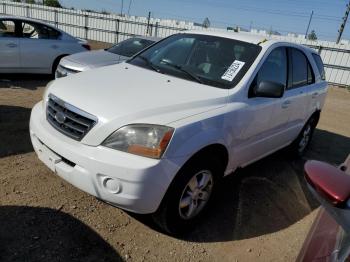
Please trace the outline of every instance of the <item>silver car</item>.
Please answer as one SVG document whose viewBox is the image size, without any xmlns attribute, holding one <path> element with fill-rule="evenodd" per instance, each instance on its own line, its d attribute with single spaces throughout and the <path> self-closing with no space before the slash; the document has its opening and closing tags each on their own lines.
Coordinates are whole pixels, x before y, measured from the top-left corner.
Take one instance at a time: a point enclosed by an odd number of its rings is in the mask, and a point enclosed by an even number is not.
<svg viewBox="0 0 350 262">
<path fill-rule="evenodd" d="M 59 65 L 55 74 L 56 78 L 64 77 L 68 75 L 96 68 L 120 63 L 128 59 L 137 53 L 156 42 L 160 40 L 160 38 L 152 37 L 132 37 L 117 44 L 108 49 L 85 52 L 68 56 L 62 59 Z"/>
<path fill-rule="evenodd" d="M 0 16 L 0 73 L 27 73 L 52 74 L 55 72 L 61 58 L 68 55 L 89 50 L 90 48 L 86 41 L 78 39 L 52 26 L 33 19 L 29 19 L 20 17 L 4 16 Z"/>
</svg>

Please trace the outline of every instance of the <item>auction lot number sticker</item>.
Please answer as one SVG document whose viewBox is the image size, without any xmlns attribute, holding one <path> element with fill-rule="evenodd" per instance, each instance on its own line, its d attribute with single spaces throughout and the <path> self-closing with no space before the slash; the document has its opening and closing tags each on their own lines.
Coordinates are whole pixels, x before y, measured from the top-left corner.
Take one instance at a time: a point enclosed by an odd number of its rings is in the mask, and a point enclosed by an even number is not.
<svg viewBox="0 0 350 262">
<path fill-rule="evenodd" d="M 232 81 L 243 67 L 245 63 L 246 62 L 238 61 L 240 60 L 235 60 L 223 75 L 222 75 L 221 79 L 229 81 Z"/>
</svg>

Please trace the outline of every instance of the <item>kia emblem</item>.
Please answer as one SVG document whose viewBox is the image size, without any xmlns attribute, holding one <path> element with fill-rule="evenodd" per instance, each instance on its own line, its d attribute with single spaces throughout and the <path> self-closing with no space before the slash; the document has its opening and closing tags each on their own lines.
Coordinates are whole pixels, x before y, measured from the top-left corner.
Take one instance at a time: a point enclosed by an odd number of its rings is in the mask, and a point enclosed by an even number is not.
<svg viewBox="0 0 350 262">
<path fill-rule="evenodd" d="M 61 111 L 60 111 L 56 113 L 55 116 L 56 121 L 60 124 L 63 124 L 66 120 L 66 115 Z"/>
</svg>

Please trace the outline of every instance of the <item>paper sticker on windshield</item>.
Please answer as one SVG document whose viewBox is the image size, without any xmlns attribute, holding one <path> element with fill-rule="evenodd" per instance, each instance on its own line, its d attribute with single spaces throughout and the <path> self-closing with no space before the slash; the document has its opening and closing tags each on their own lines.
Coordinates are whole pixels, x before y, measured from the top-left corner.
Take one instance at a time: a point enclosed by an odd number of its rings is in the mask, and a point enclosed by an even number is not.
<svg viewBox="0 0 350 262">
<path fill-rule="evenodd" d="M 232 81 L 243 67 L 245 63 L 246 62 L 238 61 L 240 60 L 235 60 L 225 73 L 223 75 L 221 78 L 221 79 L 229 81 Z"/>
</svg>

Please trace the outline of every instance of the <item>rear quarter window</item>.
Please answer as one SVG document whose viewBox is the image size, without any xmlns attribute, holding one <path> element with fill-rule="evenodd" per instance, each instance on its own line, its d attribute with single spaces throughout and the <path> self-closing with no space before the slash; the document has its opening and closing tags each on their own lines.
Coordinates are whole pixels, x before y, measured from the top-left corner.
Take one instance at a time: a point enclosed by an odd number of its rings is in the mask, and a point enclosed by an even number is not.
<svg viewBox="0 0 350 262">
<path fill-rule="evenodd" d="M 323 62 L 321 58 L 318 54 L 312 54 L 313 57 L 315 61 L 317 66 L 322 79 L 323 80 L 327 79 L 326 78 L 325 75 L 325 71 Z"/>
</svg>

